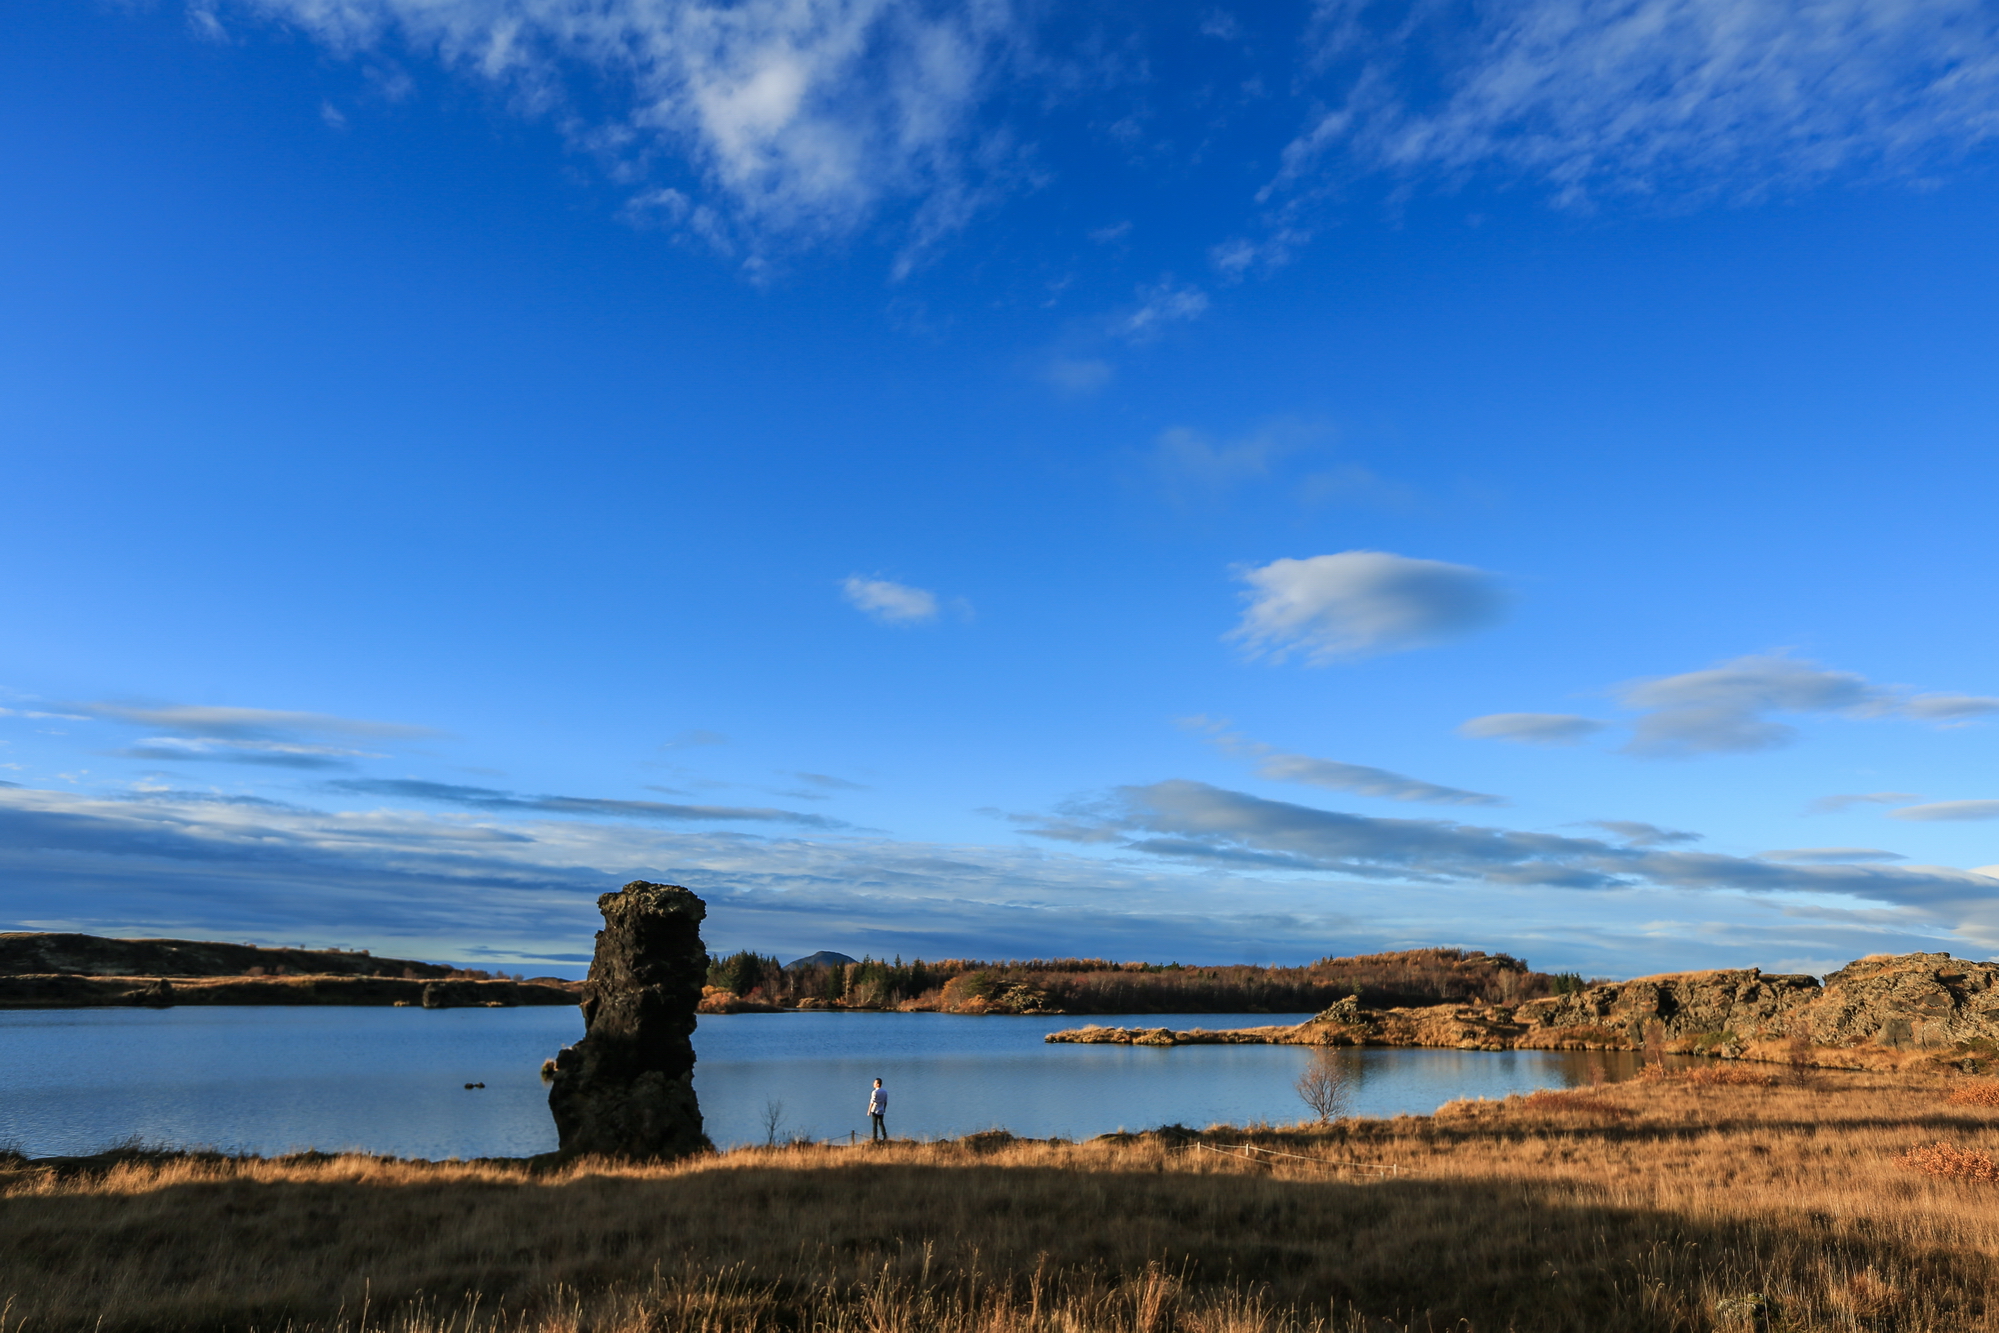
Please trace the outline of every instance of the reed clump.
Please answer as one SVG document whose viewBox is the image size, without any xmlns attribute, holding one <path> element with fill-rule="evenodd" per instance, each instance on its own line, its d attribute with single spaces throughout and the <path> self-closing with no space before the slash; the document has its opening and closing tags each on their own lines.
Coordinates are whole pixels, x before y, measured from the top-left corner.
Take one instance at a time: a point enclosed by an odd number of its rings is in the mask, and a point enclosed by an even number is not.
<svg viewBox="0 0 1999 1333">
<path fill-rule="evenodd" d="M 993 1133 L 955 1142 L 757 1147 L 670 1163 L 495 1161 L 433 1163 L 312 1154 L 275 1159 L 130 1150 L 72 1162 L 0 1161 L 0 1329 L 7 1333 L 223 1329 L 277 1333 L 1332 1333 L 1558 1333 L 1896 1329 L 1904 1333 L 1999 1332 L 1999 1208 L 1980 1203 L 1999 1130 L 1979 1107 L 1951 1105 L 1942 1077 L 1831 1072 L 1804 1088 L 1671 1078 L 1453 1106 L 1436 1115 L 1291 1127 L 1166 1129 L 1069 1144 Z"/>
</svg>

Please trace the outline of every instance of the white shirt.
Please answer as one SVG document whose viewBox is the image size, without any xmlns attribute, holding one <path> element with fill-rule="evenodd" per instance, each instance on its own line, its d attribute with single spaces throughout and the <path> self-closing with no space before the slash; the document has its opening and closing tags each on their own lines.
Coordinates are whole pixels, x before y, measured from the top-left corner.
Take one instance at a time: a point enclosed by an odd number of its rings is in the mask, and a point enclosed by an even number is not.
<svg viewBox="0 0 1999 1333">
<path fill-rule="evenodd" d="M 878 1086 L 872 1089 L 868 1105 L 869 1114 L 879 1114 L 885 1112 L 887 1105 L 886 1090 Z"/>
</svg>

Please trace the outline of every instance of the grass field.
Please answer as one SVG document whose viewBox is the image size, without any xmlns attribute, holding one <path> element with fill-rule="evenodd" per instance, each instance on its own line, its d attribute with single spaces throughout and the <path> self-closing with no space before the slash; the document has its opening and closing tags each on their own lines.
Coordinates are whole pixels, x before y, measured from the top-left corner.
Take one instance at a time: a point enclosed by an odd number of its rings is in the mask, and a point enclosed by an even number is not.
<svg viewBox="0 0 1999 1333">
<path fill-rule="evenodd" d="M 1075 1144 L 1011 1141 L 999 1134 L 945 1144 L 743 1150 L 669 1166 L 409 1163 L 353 1156 L 261 1160 L 141 1153 L 56 1165 L 0 1164 L 0 1292 L 10 1293 L 3 1329 L 580 1330 L 850 1330 L 880 1333 L 1373 1331 L 1926 1330 L 1947 1333 L 1999 1327 L 1999 1176 L 1997 1108 L 1938 1076 L 1819 1072 L 1803 1084 L 1731 1066 L 1724 1083 L 1712 1071 L 1490 1103 L 1456 1103 L 1432 1116 L 1309 1127 L 1168 1131 Z"/>
</svg>

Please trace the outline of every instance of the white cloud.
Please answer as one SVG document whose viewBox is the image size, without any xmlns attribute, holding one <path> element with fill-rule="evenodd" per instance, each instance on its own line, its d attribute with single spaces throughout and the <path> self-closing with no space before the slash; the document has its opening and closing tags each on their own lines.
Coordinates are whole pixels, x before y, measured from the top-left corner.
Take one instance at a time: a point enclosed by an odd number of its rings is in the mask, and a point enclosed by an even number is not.
<svg viewBox="0 0 1999 1333">
<path fill-rule="evenodd" d="M 1485 885 L 1590 890 L 1626 890 L 1642 886 L 1682 890 L 1829 895 L 1909 908 L 1950 917 L 1958 927 L 1992 933 L 1999 878 L 1949 867 L 1778 862 L 1656 846 L 1688 837 L 1640 824 L 1623 825 L 1659 836 L 1619 846 L 1600 840 L 1435 820 L 1376 818 L 1275 801 L 1183 779 L 1118 788 L 1112 799 L 1095 808 L 1071 813 L 1057 837 L 1073 841 L 1105 829 L 1122 834 L 1128 851 L 1187 862 L 1295 873 L 1328 872 L 1405 883 L 1479 882 Z"/>
<path fill-rule="evenodd" d="M 1917 695 L 1902 702 L 1896 710 L 1904 716 L 1945 726 L 1960 725 L 1976 719 L 1999 714 L 1999 698 L 1977 696 L 1941 695 Z"/>
<path fill-rule="evenodd" d="M 1258 761 L 1257 773 L 1268 780 L 1292 782 L 1398 801 L 1461 805 L 1498 806 L 1508 804 L 1504 798 L 1440 785 L 1373 767 L 1273 751 Z"/>
<path fill-rule="evenodd" d="M 1859 674 L 1821 669 L 1810 663 L 1779 657 L 1749 656 L 1707 669 L 1648 681 L 1627 687 L 1621 694 L 1626 706 L 1646 710 L 1628 748 L 1635 753 L 1666 756 L 1757 751 L 1788 745 L 1797 733 L 1790 726 L 1771 720 L 1768 714 L 1782 712 L 1825 712 L 1861 715 L 1879 711 L 1882 693 Z"/>
<path fill-rule="evenodd" d="M 1591 826 L 1605 830 L 1631 846 L 1651 846 L 1688 844 L 1702 840 L 1703 835 L 1684 831 L 1669 830 L 1646 822 L 1623 820 L 1594 820 L 1586 822 Z"/>
<path fill-rule="evenodd" d="M 1940 802 L 1906 807 L 1888 812 L 1892 818 L 1916 821 L 1966 821 L 1999 819 L 1999 800 L 1987 799 L 1975 799 Z"/>
<path fill-rule="evenodd" d="M 1661 756 L 1748 752 L 1782 747 L 1796 738 L 1795 729 L 1770 717 L 1782 713 L 1818 713 L 1860 718 L 1901 717 L 1949 727 L 1962 725 L 1999 711 L 1999 700 L 1963 695 L 1911 695 L 1902 689 L 1876 685 L 1857 673 L 1825 669 L 1809 662 L 1778 656 L 1745 656 L 1709 669 L 1641 682 L 1623 688 L 1620 698 L 1628 706 L 1646 711 L 1628 748 L 1634 753 Z"/>
<path fill-rule="evenodd" d="M 1509 803 L 1502 797 L 1432 783 L 1376 767 L 1283 752 L 1225 729 L 1228 724 L 1197 717 L 1183 720 L 1182 726 L 1208 732 L 1208 741 L 1227 754 L 1255 762 L 1257 775 L 1271 781 L 1290 782 L 1396 801 L 1458 805 L 1503 806 Z"/>
<path fill-rule="evenodd" d="M 1458 727 L 1459 733 L 1469 738 L 1502 740 L 1520 743 L 1550 745 L 1572 745 L 1605 729 L 1607 724 L 1584 716 L 1568 714 L 1526 713 L 1500 713 L 1471 718 Z"/>
<path fill-rule="evenodd" d="M 1298 559 L 1284 558 L 1240 574 L 1253 590 L 1241 622 L 1229 637 L 1241 640 L 1252 653 L 1268 654 L 1279 661 L 1295 650 L 1315 664 L 1427 646 L 1493 623 L 1503 614 L 1505 599 L 1493 575 L 1467 566 L 1363 550 Z"/>
<path fill-rule="evenodd" d="M 1209 307 L 1209 298 L 1199 287 L 1177 284 L 1169 274 L 1153 284 L 1137 288 L 1138 305 L 1114 319 L 1114 330 L 1130 339 L 1139 340 L 1155 335 L 1169 324 L 1199 318 Z"/>
<path fill-rule="evenodd" d="M 939 615 L 939 600 L 933 592 L 883 579 L 853 575 L 842 581 L 841 588 L 849 603 L 880 622 L 890 624 L 913 624 L 933 620 Z"/>
<path fill-rule="evenodd" d="M 1886 863 L 1907 860 L 1900 854 L 1878 849 L 1846 847 L 1830 847 L 1775 850 L 1759 853 L 1759 858 L 1766 860 L 1811 863 Z"/>
<path fill-rule="evenodd" d="M 212 739 L 239 741 L 279 739 L 290 734 L 305 733 L 344 735 L 386 739 L 409 739 L 433 737 L 440 733 L 427 727 L 340 717 L 326 714 L 238 707 L 185 705 L 134 705 L 103 703 L 65 705 L 87 716 L 170 730 Z"/>
<path fill-rule="evenodd" d="M 1894 791 L 1882 791 L 1870 793 L 1836 794 L 1818 798 L 1811 802 L 1806 813 L 1819 814 L 1842 813 L 1855 805 L 1866 804 L 1897 804 L 1921 799 L 1919 794 Z"/>
<path fill-rule="evenodd" d="M 582 970 L 598 920 L 595 896 L 635 877 L 687 884 L 707 898 L 709 947 L 937 956 L 1101 955 L 1194 962 L 1281 961 L 1445 942 L 1526 952 L 1547 965 L 1634 972 L 1823 959 L 1999 939 L 1984 923 L 1999 875 L 1916 867 L 1780 866 L 1422 820 L 1367 820 L 1216 792 L 1203 822 L 1202 801 L 1151 788 L 1064 821 L 1069 844 L 1043 849 L 904 842 L 823 828 L 771 835 L 765 810 L 707 812 L 744 821 L 709 830 L 677 818 L 701 811 L 446 787 L 405 792 L 413 802 L 457 804 L 457 810 L 390 808 L 328 812 L 264 799 L 160 790 L 101 796 L 0 785 L 0 874 L 15 921 L 35 928 L 202 938 L 278 938 L 361 945 L 398 956 L 461 960 L 493 948 Z M 1691 917 L 1671 890 L 1740 887 L 1839 894 L 1851 905 L 1716 893 Z M 1573 888 L 1608 889 L 1583 908 Z"/>
<path fill-rule="evenodd" d="M 1981 0 L 1535 0 L 1488 6 L 1437 5 L 1412 11 L 1367 0 L 1320 0 L 1321 65 L 1346 94 L 1285 150 L 1284 179 L 1297 180 L 1341 153 L 1358 167 L 1448 181 L 1480 168 L 1542 180 L 1566 203 L 1604 194 L 1752 196 L 1850 171 L 1906 172 L 1950 159 L 1999 135 L 1999 10 Z"/>
<path fill-rule="evenodd" d="M 910 232 L 917 242 L 962 223 L 992 178 L 1005 176 L 1005 137 L 982 130 L 973 119 L 1018 31 L 1004 0 L 920 7 L 875 0 L 747 0 L 732 4 L 676 0 L 239 0 L 233 7 L 299 28 L 345 55 L 403 46 L 435 55 L 446 67 L 508 89 L 522 108 L 551 114 L 587 147 L 635 165 L 665 145 L 688 164 L 737 229 L 754 239 L 773 234 L 819 236 L 849 232 L 893 200 L 914 200 Z M 612 106 L 603 121 L 589 122 L 572 108 L 565 87 L 572 78 Z"/>
</svg>

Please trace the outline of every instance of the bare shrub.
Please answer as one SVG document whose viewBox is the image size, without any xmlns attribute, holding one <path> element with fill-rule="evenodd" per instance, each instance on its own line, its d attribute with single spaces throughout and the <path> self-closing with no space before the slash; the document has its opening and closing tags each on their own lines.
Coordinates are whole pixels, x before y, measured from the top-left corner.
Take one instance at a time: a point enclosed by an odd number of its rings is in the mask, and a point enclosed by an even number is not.
<svg viewBox="0 0 1999 1333">
<path fill-rule="evenodd" d="M 1931 1176 L 1945 1179 L 1991 1183 L 1999 1180 L 1999 1167 L 1985 1151 L 1958 1149 L 1942 1141 L 1926 1147 L 1921 1146 L 1910 1148 L 1896 1160 L 1899 1166 Z"/>
<path fill-rule="evenodd" d="M 1644 1060 L 1648 1067 L 1664 1071 L 1665 1064 L 1666 1046 L 1666 1035 L 1664 1023 L 1657 1019 L 1647 1020 L 1643 1028 Z"/>
<path fill-rule="evenodd" d="M 1816 1049 L 1809 1033 L 1801 1029 L 1791 1035 L 1786 1047 L 1786 1057 L 1790 1071 L 1790 1080 L 1796 1087 L 1807 1088 L 1813 1085 L 1816 1073 Z"/>
<path fill-rule="evenodd" d="M 1947 1104 L 1964 1106 L 1987 1107 L 1999 1107 L 1999 1082 L 1978 1082 L 1969 1084 L 1954 1091 L 1946 1099 Z"/>
<path fill-rule="evenodd" d="M 1354 1067 L 1334 1047 L 1316 1047 L 1307 1068 L 1294 1085 L 1299 1096 L 1312 1111 L 1319 1123 L 1328 1123 L 1350 1114 L 1357 1077 Z"/>
</svg>

